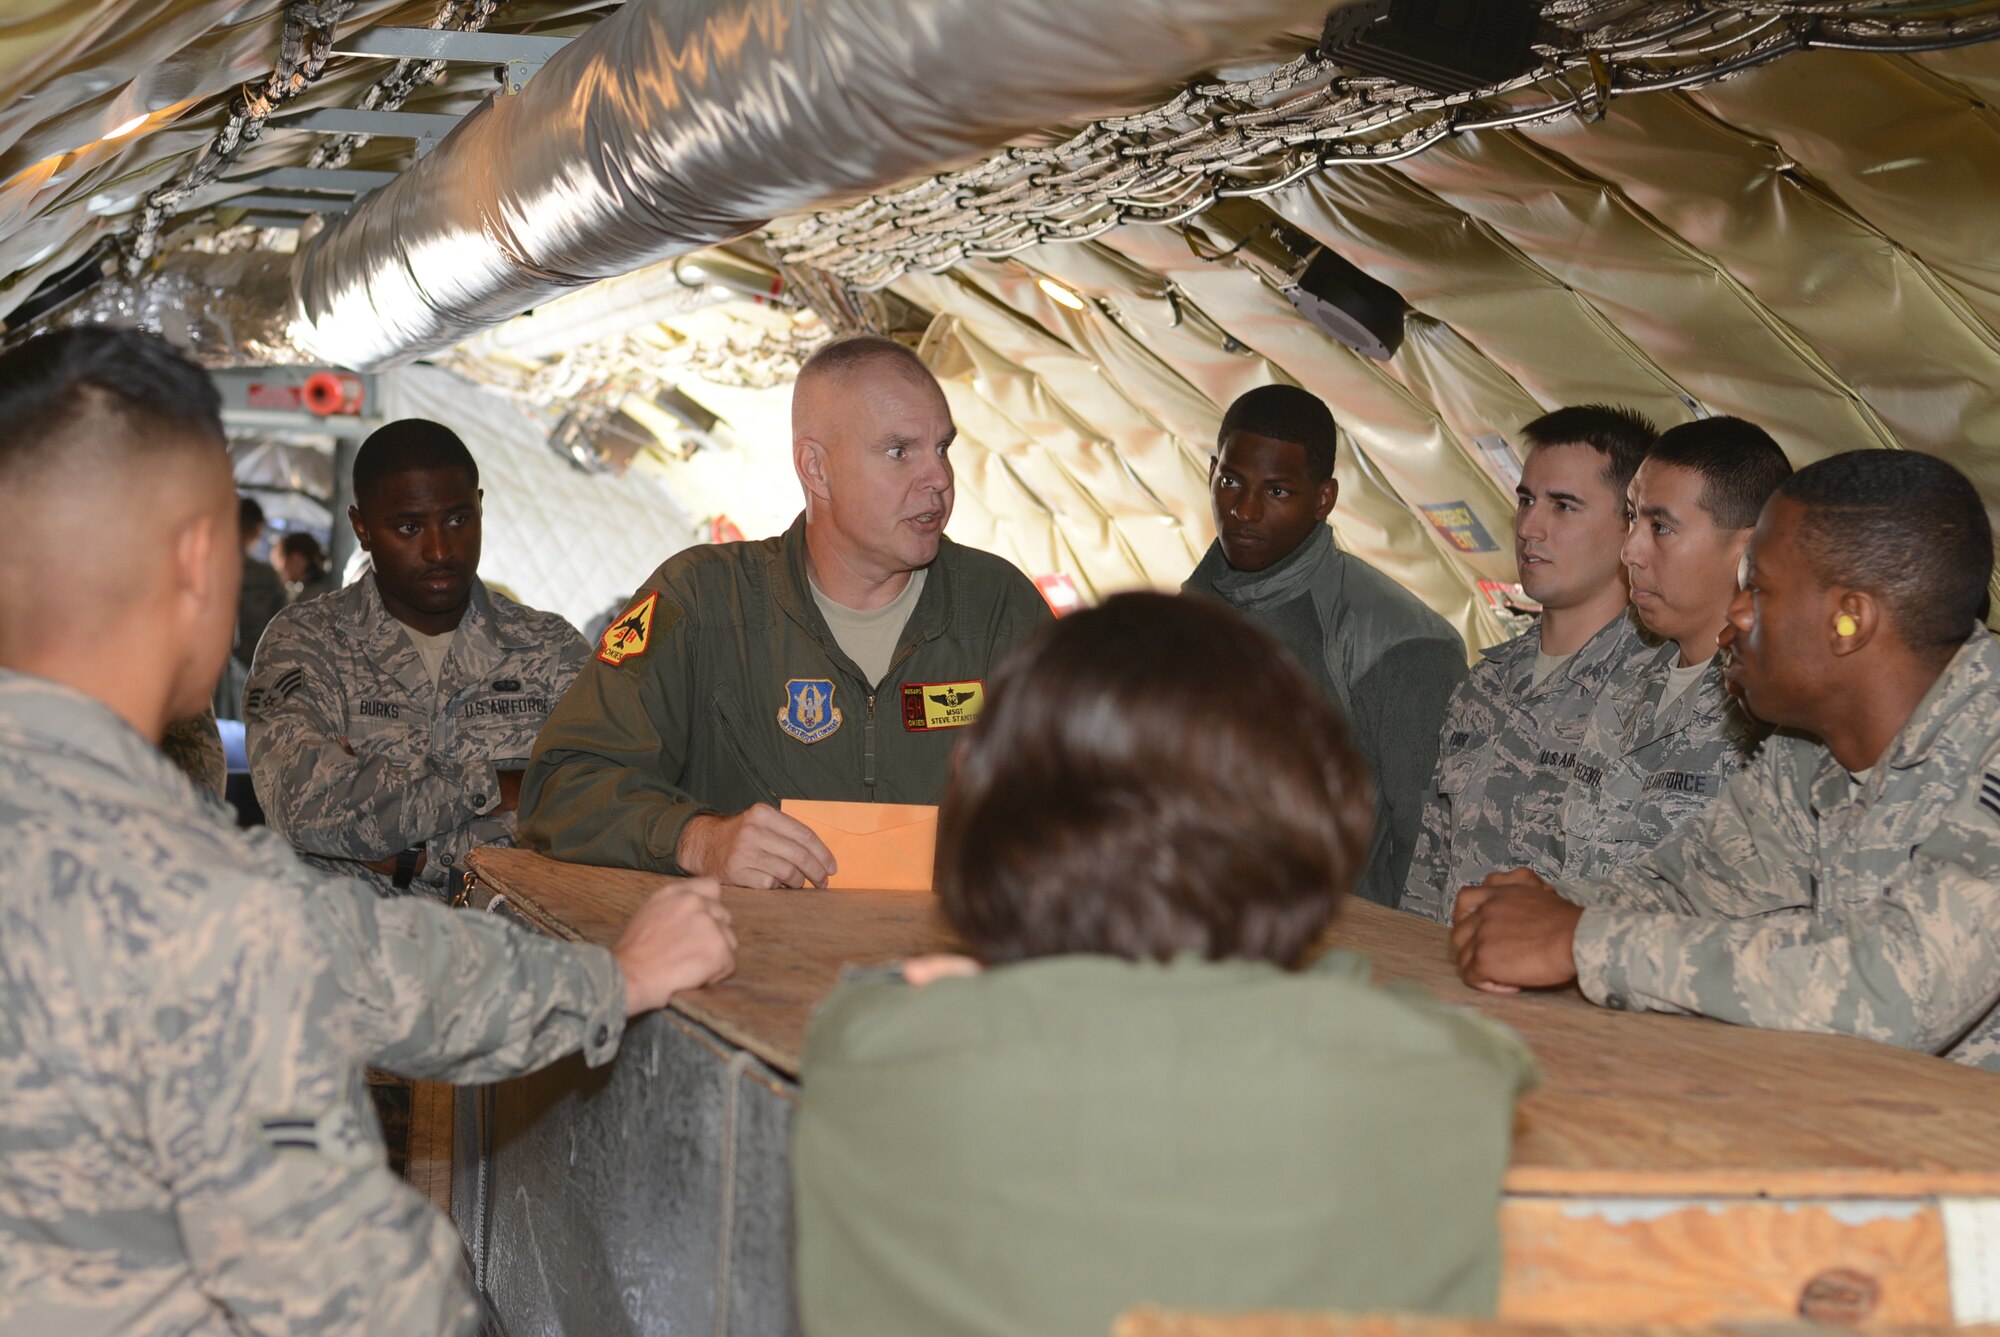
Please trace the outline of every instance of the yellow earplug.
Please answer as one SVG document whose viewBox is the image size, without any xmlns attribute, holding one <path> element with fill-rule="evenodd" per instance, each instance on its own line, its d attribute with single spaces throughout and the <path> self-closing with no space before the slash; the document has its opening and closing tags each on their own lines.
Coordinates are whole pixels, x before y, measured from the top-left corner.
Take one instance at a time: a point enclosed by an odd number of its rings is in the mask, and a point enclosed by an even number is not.
<svg viewBox="0 0 2000 1337">
<path fill-rule="evenodd" d="M 1836 620 L 1836 633 L 1843 637 L 1850 637 L 1856 634 L 1859 626 L 1851 615 L 1841 614 Z"/>
</svg>

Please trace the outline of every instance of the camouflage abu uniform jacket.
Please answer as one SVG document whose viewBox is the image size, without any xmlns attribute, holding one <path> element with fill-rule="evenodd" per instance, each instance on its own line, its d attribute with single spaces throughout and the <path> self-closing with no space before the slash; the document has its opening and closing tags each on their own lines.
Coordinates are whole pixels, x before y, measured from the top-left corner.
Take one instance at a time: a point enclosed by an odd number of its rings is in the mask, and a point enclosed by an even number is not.
<svg viewBox="0 0 2000 1337">
<path fill-rule="evenodd" d="M 2000 1071 L 2000 750 L 2000 646 L 1982 629 L 1956 656 L 1877 763 L 1858 785 L 1824 747 L 1797 737 L 1773 735 L 1755 761 L 1704 814 L 1643 860 L 1600 881 L 1564 881 L 1556 890 L 1586 908 L 1575 936 L 1574 959 L 1585 995 L 1606 1007 L 1693 1013 L 1758 1027 L 1848 1033 Z"/>
<path fill-rule="evenodd" d="M 520 794 L 522 843 L 572 862 L 681 872 L 675 860 L 685 822 L 702 813 L 733 813 L 786 798 L 936 804 L 945 788 L 953 745 L 983 704 L 983 684 L 1007 654 L 1052 617 L 1035 586 L 1003 558 L 943 540 L 883 681 L 870 682 L 839 645 L 808 590 L 803 517 L 778 539 L 689 548 L 663 563 L 600 640 L 600 648 L 544 729 Z"/>
<path fill-rule="evenodd" d="M 387 612 L 371 575 L 340 591 L 287 609 L 274 619 L 262 640 L 246 694 L 247 749 L 257 794 L 268 822 L 316 866 L 362 878 L 384 894 L 395 894 L 390 879 L 354 861 L 384 859 L 427 841 L 427 866 L 417 881 L 443 897 L 469 849 L 481 844 L 512 844 L 515 814 L 500 811 L 499 769 L 525 769 L 537 733 L 589 653 L 579 634 L 559 616 L 523 607 L 474 580 L 471 601 L 434 686 L 403 625 Z"/>
<path fill-rule="evenodd" d="M 1496 871 L 1525 866 L 1543 877 L 1557 877 L 1563 864 L 1563 808 L 1573 769 L 1600 696 L 1641 675 L 1671 649 L 1647 645 L 1629 611 L 1612 620 L 1538 686 L 1531 684 L 1540 642 L 1539 627 L 1488 651 L 1454 693 L 1443 727 L 1436 774 L 1401 903 L 1402 909 L 1448 923 L 1459 891 Z"/>
<path fill-rule="evenodd" d="M 1770 729 L 1749 716 L 1725 688 L 1720 660 L 1712 660 L 1700 678 L 1677 701 L 1663 703 L 1676 653 L 1671 653 L 1622 689 L 1604 693 L 1588 727 L 1562 808 L 1563 842 L 1561 878 L 1598 878 L 1643 857 L 1719 797 L 1730 778 L 1748 765 Z"/>
<path fill-rule="evenodd" d="M 608 952 L 549 940 L 419 899 L 382 900 L 352 881 L 308 870 L 275 834 L 240 830 L 154 747 L 99 702 L 44 680 L 0 670 L 0 1307 L 0 1332 L 85 1337 L 470 1333 L 477 1316 L 455 1229 L 390 1171 L 363 1078 L 363 1062 L 413 1076 L 474 1083 L 520 1075 L 583 1045 L 589 1063 L 608 1061 L 623 1033 L 624 981 Z"/>
</svg>

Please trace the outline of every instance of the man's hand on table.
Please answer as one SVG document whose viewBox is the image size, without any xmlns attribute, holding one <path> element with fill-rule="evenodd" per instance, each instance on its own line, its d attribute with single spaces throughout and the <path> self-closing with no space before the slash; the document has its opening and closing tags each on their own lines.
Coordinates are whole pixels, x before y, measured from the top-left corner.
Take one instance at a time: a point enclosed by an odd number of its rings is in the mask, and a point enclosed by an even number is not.
<svg viewBox="0 0 2000 1337">
<path fill-rule="evenodd" d="M 728 885 L 756 888 L 824 886 L 837 868 L 832 854 L 810 827 L 766 804 L 758 804 L 733 817 L 703 815 L 690 819 L 683 828 L 675 860 L 680 867 L 696 875 L 715 878 Z"/>
<path fill-rule="evenodd" d="M 1525 868 L 1490 874 L 1479 886 L 1462 889 L 1454 910 L 1451 940 L 1456 967 L 1465 984 L 1494 993 L 1512 993 L 1524 988 L 1565 986 L 1576 978 L 1572 946 L 1583 909 L 1563 899 L 1548 883 Z"/>
<path fill-rule="evenodd" d="M 625 977 L 627 1016 L 663 1007 L 673 995 L 715 983 L 733 972 L 736 941 L 729 912 L 720 902 L 720 884 L 712 878 L 668 882 L 650 895 L 631 919 L 612 951 Z"/>
<path fill-rule="evenodd" d="M 954 977 L 969 977 L 979 975 L 983 968 L 977 960 L 961 954 L 935 953 L 903 960 L 901 968 L 905 982 L 912 987 L 921 988 L 940 979 Z"/>
</svg>

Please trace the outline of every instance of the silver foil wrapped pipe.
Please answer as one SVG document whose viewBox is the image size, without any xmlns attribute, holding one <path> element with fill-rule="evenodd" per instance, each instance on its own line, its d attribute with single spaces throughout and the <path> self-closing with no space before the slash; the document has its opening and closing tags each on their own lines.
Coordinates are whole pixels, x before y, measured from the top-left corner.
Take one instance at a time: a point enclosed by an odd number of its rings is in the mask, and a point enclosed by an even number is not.
<svg viewBox="0 0 2000 1337">
<path fill-rule="evenodd" d="M 1317 27 L 1327 0 L 633 0 L 562 50 L 516 95 L 496 98 L 462 122 L 439 147 L 319 234 L 294 260 L 295 341 L 319 359 L 365 371 L 411 362 L 578 286 L 754 231 L 771 219 L 873 192 L 979 154 L 1033 129 L 1106 111 L 1188 74 L 1243 55 L 1288 26 Z"/>
</svg>

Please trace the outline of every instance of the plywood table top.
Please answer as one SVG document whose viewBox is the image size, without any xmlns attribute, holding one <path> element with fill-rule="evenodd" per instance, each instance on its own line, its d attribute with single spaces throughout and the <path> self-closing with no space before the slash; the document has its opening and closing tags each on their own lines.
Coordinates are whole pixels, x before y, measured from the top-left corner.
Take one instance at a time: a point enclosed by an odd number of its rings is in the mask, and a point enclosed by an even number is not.
<svg viewBox="0 0 2000 1337">
<path fill-rule="evenodd" d="M 1272 1312 L 1231 1315 L 1196 1314 L 1147 1309 L 1124 1315 L 1114 1325 L 1112 1337 L 1837 1337 L 1854 1329 L 1797 1322 L 1778 1324 L 1732 1323 L 1698 1324 L 1531 1323 L 1496 1320 L 1464 1320 L 1397 1315 L 1319 1315 Z M 2000 1328 L 1938 1325 L 1875 1327 L 1867 1329 L 1871 1337 L 1997 1337 Z"/>
<path fill-rule="evenodd" d="M 1545 1081 L 1520 1104 L 1509 1193 L 1596 1196 L 1844 1198 L 2000 1194 L 2000 1075 L 1847 1037 L 1760 1032 L 1701 1019 L 1606 1012 L 1571 991 L 1498 997 L 1463 987 L 1449 963 L 1443 926 L 1350 899 L 1328 940 L 1372 957 L 1378 978 L 1413 980 L 1449 1002 L 1474 1008 L 1516 1028 L 1537 1055 Z M 728 981 L 675 999 L 675 1009 L 793 1077 L 811 1009 L 832 989 L 844 964 L 873 964 L 953 947 L 933 897 L 921 893 L 769 891 L 724 889 L 738 939 L 737 970 Z M 659 878 L 655 874 L 563 864 L 519 850 L 480 849 L 469 860 L 476 877 L 528 920 L 554 936 L 609 945 Z"/>
</svg>

